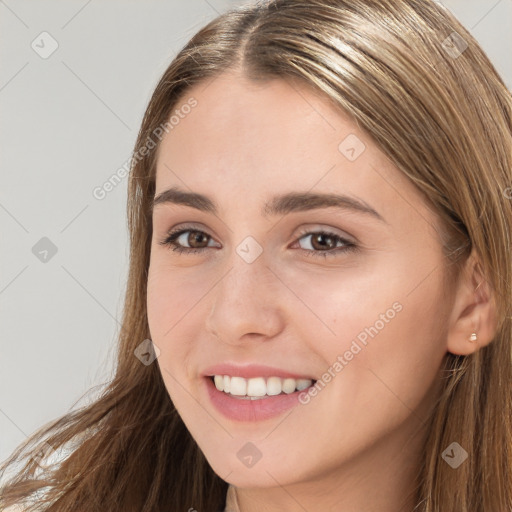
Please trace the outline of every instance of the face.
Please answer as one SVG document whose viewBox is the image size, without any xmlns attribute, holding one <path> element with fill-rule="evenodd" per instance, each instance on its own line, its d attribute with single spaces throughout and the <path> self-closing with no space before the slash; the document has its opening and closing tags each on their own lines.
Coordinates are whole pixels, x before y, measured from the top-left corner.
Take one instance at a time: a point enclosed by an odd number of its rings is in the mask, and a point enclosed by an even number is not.
<svg viewBox="0 0 512 512">
<path fill-rule="evenodd" d="M 419 430 L 435 397 L 440 365 L 446 352 L 445 329 L 448 297 L 443 289 L 443 257 L 434 215 L 416 189 L 352 120 L 310 90 L 278 80 L 256 85 L 237 75 L 227 74 L 190 89 L 176 109 L 194 97 L 194 108 L 187 109 L 163 140 L 158 153 L 153 229 L 147 298 L 150 335 L 160 352 L 157 360 L 166 388 L 181 417 L 218 476 L 239 487 L 263 487 L 317 480 L 335 475 L 348 466 L 366 471 L 364 460 L 389 457 Z"/>
</svg>

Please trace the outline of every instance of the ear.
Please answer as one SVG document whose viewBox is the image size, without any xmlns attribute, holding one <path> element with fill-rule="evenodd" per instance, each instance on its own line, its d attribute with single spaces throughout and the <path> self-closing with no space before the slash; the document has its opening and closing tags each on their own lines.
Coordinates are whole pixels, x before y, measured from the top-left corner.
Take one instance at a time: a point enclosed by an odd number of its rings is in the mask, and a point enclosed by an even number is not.
<svg viewBox="0 0 512 512">
<path fill-rule="evenodd" d="M 473 248 L 459 277 L 455 292 L 453 306 L 448 327 L 447 346 L 448 352 L 457 355 L 468 355 L 475 352 L 492 341 L 496 333 L 496 314 L 495 295 L 483 273 L 481 265 Z M 471 341 L 470 337 L 475 332 L 477 340 Z"/>
</svg>

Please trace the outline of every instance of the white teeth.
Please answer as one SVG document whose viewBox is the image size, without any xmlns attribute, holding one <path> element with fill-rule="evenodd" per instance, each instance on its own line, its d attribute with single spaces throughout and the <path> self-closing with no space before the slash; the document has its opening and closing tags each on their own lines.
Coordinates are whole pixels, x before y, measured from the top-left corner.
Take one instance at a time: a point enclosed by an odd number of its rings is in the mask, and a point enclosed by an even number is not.
<svg viewBox="0 0 512 512">
<path fill-rule="evenodd" d="M 223 391 L 224 389 L 224 377 L 219 375 L 215 375 L 214 380 L 216 388 L 220 391 Z"/>
<path fill-rule="evenodd" d="M 296 383 L 295 379 L 287 378 L 283 380 L 282 389 L 285 393 L 289 394 L 294 392 L 296 387 Z"/>
<path fill-rule="evenodd" d="M 230 380 L 231 380 L 229 376 L 224 376 L 223 381 L 223 391 L 226 391 L 224 392 L 229 393 L 230 391 Z"/>
<path fill-rule="evenodd" d="M 271 396 L 277 395 L 281 393 L 282 391 L 282 386 L 281 379 L 277 377 L 271 377 L 267 379 L 267 389 L 266 393 Z"/>
<path fill-rule="evenodd" d="M 265 378 L 259 377 L 257 378 L 252 378 L 247 380 L 247 396 L 255 396 L 257 397 L 266 395 L 266 383 Z M 237 377 L 231 377 L 232 380 Z M 242 379 L 245 380 L 247 379 Z"/>
<path fill-rule="evenodd" d="M 240 377 L 231 377 L 227 375 L 214 375 L 214 382 L 217 390 L 226 392 L 234 396 L 245 397 L 253 399 L 257 399 L 261 397 L 278 395 L 283 392 L 289 394 L 296 391 L 301 391 L 311 386 L 314 382 L 310 379 L 299 379 L 272 377 L 267 378 L 259 377 L 247 379 Z"/>
<path fill-rule="evenodd" d="M 246 395 L 247 387 L 247 381 L 244 379 L 240 377 L 231 377 L 230 384 L 230 393 L 234 395 L 242 396 Z"/>
<path fill-rule="evenodd" d="M 311 380 L 307 379 L 298 379 L 297 382 L 296 387 L 298 391 L 301 391 L 311 386 L 312 382 Z"/>
</svg>

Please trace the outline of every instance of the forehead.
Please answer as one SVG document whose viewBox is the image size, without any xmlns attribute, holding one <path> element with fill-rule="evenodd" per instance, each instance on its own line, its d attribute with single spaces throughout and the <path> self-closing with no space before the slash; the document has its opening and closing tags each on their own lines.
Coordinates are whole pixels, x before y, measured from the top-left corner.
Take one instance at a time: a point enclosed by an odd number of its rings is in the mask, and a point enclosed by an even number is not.
<svg viewBox="0 0 512 512">
<path fill-rule="evenodd" d="M 424 219 L 429 214 L 419 192 L 401 172 L 395 167 L 366 133 L 362 131 L 350 117 L 334 107 L 328 100 L 308 88 L 281 80 L 271 80 L 257 84 L 235 74 L 225 74 L 190 88 L 175 106 L 173 112 L 179 119 L 162 140 L 157 163 L 156 194 L 174 185 L 217 198 L 221 204 L 228 197 L 239 197 L 236 206 L 249 205 L 253 197 L 261 205 L 263 198 L 292 191 L 340 192 L 353 194 L 372 204 L 385 218 L 387 210 L 402 210 L 400 218 L 407 219 L 412 209 Z M 179 109 L 192 100 L 196 103 L 192 109 Z"/>
<path fill-rule="evenodd" d="M 227 74 L 189 89 L 175 107 L 175 113 L 193 97 L 198 104 L 174 126 L 162 144 L 164 150 L 179 151 L 186 144 L 188 161 L 203 158 L 207 153 L 214 154 L 217 161 L 244 158 L 244 168 L 250 167 L 252 161 L 267 164 L 272 161 L 276 166 L 282 154 L 286 159 L 317 159 L 319 150 L 325 154 L 324 160 L 337 159 L 339 136 L 356 128 L 350 120 L 333 111 L 326 101 L 301 86 L 276 79 L 259 83 L 255 83 L 237 75 Z"/>
</svg>

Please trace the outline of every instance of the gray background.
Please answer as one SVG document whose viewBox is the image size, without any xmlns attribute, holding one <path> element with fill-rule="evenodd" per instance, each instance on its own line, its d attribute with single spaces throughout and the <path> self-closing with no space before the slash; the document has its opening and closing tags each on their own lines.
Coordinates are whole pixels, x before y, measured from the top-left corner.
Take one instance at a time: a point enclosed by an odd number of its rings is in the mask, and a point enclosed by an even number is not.
<svg viewBox="0 0 512 512">
<path fill-rule="evenodd" d="M 0 216 L 1 242 L 0 311 L 0 461 L 4 460 L 23 439 L 47 422 L 67 412 L 88 389 L 109 379 L 113 370 L 113 350 L 119 326 L 127 272 L 128 242 L 126 223 L 126 178 L 101 201 L 91 193 L 128 161 L 146 105 L 155 84 L 176 53 L 201 26 L 231 6 L 247 3 L 226 0 L 112 1 L 87 0 L 49 1 L 0 0 L 0 51 L 1 159 Z M 476 37 L 495 64 L 507 84 L 512 90 L 512 0 L 443 0 L 445 4 Z M 56 52 L 44 59 L 30 45 L 42 52 L 51 48 L 52 40 L 39 34 L 46 31 L 59 44 Z M 53 256 L 44 237 L 58 250 Z"/>
</svg>

